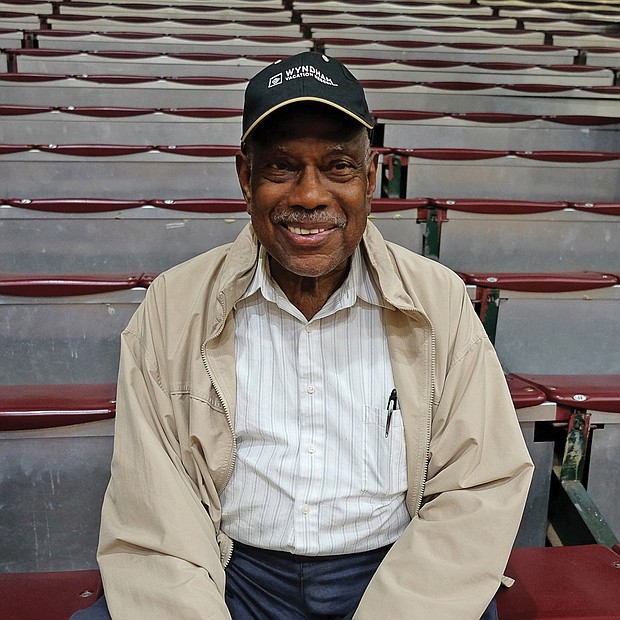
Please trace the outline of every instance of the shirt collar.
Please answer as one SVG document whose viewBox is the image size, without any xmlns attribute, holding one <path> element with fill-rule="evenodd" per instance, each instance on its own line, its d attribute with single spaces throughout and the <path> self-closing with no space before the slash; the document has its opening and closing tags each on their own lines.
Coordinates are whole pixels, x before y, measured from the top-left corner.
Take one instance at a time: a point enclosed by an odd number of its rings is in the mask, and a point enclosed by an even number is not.
<svg viewBox="0 0 620 620">
<path fill-rule="evenodd" d="M 312 318 L 317 319 L 345 308 L 353 306 L 358 298 L 370 304 L 387 308 L 380 295 L 365 263 L 360 246 L 358 246 L 352 255 L 351 266 L 347 277 L 341 286 L 328 300 L 322 309 Z M 271 277 L 268 256 L 265 248 L 261 244 L 256 269 L 252 280 L 239 301 L 246 299 L 260 291 L 263 297 L 267 300 L 290 312 L 290 305 L 294 308 L 279 286 Z M 290 313 L 303 316 L 298 310 Z"/>
</svg>

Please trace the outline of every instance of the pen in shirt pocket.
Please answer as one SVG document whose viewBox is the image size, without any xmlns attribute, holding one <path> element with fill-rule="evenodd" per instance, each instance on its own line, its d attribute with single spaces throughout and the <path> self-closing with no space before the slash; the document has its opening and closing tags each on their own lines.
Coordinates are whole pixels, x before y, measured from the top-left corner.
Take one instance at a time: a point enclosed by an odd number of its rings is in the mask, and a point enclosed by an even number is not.
<svg viewBox="0 0 620 620">
<path fill-rule="evenodd" d="M 387 413 L 385 429 L 385 437 L 388 437 L 392 419 L 394 409 L 398 407 L 398 402 L 397 391 L 394 387 L 392 390 L 388 400 L 387 407 Z"/>
</svg>

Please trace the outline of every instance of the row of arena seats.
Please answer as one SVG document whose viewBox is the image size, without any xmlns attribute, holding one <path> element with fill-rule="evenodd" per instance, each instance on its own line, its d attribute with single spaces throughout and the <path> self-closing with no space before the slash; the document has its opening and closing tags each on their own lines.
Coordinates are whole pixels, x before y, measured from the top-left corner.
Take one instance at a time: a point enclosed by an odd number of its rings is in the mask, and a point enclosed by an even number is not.
<svg viewBox="0 0 620 620">
<path fill-rule="evenodd" d="M 618 585 L 618 572 L 620 568 L 620 548 L 610 549 L 602 545 L 584 545 L 568 547 L 525 549 L 513 549 L 506 571 L 516 579 L 515 584 L 509 588 L 501 588 L 497 595 L 498 611 L 502 620 L 541 620 L 554 617 L 567 620 L 582 618 L 615 618 L 620 604 L 620 589 Z M 0 602 L 0 613 L 5 620 L 66 620 L 73 612 L 90 606 L 102 593 L 101 579 L 97 570 L 44 573 L 0 574 L 0 588 L 5 595 Z"/>
<path fill-rule="evenodd" d="M 96 74 L 132 75 L 139 71 L 144 75 L 161 76 L 199 76 L 204 75 L 247 79 L 274 60 L 274 56 L 267 55 L 247 56 L 203 53 L 162 55 L 123 51 L 104 52 L 39 49 L 10 49 L 3 52 L 5 64 L 13 73 L 37 74 L 46 73 L 59 75 Z M 529 63 L 483 62 L 472 63 L 443 60 L 404 60 L 392 61 L 352 57 L 344 60 L 359 80 L 382 80 L 388 75 L 396 80 L 415 82 L 436 81 L 467 81 L 475 83 L 502 84 L 558 84 L 568 86 L 613 86 L 617 79 L 617 69 L 577 64 L 562 65 Z"/>
<path fill-rule="evenodd" d="M 617 353 L 618 327 L 614 311 L 620 300 L 620 274 L 562 272 L 554 274 L 462 273 L 472 300 L 494 340 L 502 365 L 511 376 L 510 383 L 522 428 L 537 468 L 519 538 L 518 546 L 543 546 L 545 541 L 554 447 L 572 413 L 566 405 L 596 413 L 584 440 L 583 453 L 589 464 L 587 478 L 588 492 L 612 528 L 620 529 L 616 507 L 620 472 L 616 449 L 620 438 L 620 367 Z M 132 273 L 80 276 L 26 275 L 4 274 L 0 279 L 0 341 L 5 358 L 13 361 L 7 377 L 9 384 L 2 392 L 5 403 L 1 418 L 4 431 L 30 430 L 87 422 L 80 412 L 89 402 L 91 421 L 112 416 L 119 335 L 153 279 L 154 274 Z M 6 435 L 4 472 L 14 468 L 15 487 L 27 483 L 19 478 L 24 449 Z M 42 461 L 33 470 L 43 489 L 58 493 L 40 473 L 49 455 L 41 448 L 36 451 Z M 111 425 L 101 429 L 94 425 L 97 442 L 111 450 Z M 101 489 L 93 485 L 93 526 L 96 530 Z M 19 556 L 28 564 L 44 560 L 19 550 Z M 25 514 L 19 513 L 5 522 L 20 528 Z M 93 425 L 65 431 L 90 436 Z M 110 461 L 106 451 L 98 465 L 104 472 Z M 51 452 L 63 459 L 66 452 L 50 445 Z M 16 497 L 16 490 L 6 486 L 8 497 Z M 97 382 L 96 388 L 79 387 L 88 382 Z M 109 404 L 91 406 L 100 397 Z M 97 460 L 88 456 L 89 467 L 95 466 Z M 75 386 L 69 389 L 52 385 L 59 383 Z M 76 408 L 78 419 L 66 413 Z M 63 480 L 75 479 L 75 474 L 63 476 Z M 59 558 L 58 550 L 49 557 Z"/>
<path fill-rule="evenodd" d="M 215 76 L 186 76 L 166 77 L 131 75 L 92 75 L 0 73 L 0 104 L 7 105 L 179 107 L 213 107 L 238 108 L 243 106 L 243 94 L 247 80 L 243 78 Z M 381 80 L 362 80 L 370 109 L 430 110 L 449 113 L 468 112 L 492 113 L 499 112 L 522 114 L 617 116 L 617 104 L 620 93 L 620 86 L 574 86 L 559 84 L 494 84 L 470 82 L 417 82 L 406 80 L 385 79 Z"/>
<path fill-rule="evenodd" d="M 544 65 L 587 65 L 617 69 L 620 65 L 620 40 L 609 38 L 608 47 L 596 47 L 594 41 L 587 47 L 509 43 L 501 40 L 495 43 L 463 42 L 460 35 L 452 35 L 447 41 L 444 32 L 416 31 L 414 40 L 371 40 L 332 37 L 307 39 L 296 33 L 292 36 L 252 34 L 246 37 L 221 34 L 165 34 L 153 32 L 88 32 L 69 30 L 0 30 L 0 49 L 42 49 L 66 51 L 114 51 L 167 54 L 231 53 L 245 55 L 264 55 L 272 52 L 274 44 L 285 55 L 312 48 L 324 50 L 328 55 L 341 58 L 369 58 L 376 61 L 415 60 L 421 61 L 526 63 Z"/>
<path fill-rule="evenodd" d="M 131 3 L 0 1 L 0 166 L 0 391 L 0 466 L 4 517 L 0 532 L 0 589 L 17 595 L 0 599 L 0 618 L 41 618 L 33 598 L 21 593 L 37 588 L 74 609 L 93 602 L 101 592 L 94 558 L 102 494 L 107 481 L 112 444 L 119 335 L 157 272 L 230 239 L 249 221 L 233 174 L 243 92 L 249 76 L 277 57 L 312 48 L 342 58 L 363 81 L 378 125 L 373 140 L 381 155 L 381 178 L 371 216 L 386 237 L 452 267 L 460 274 L 504 366 L 523 433 L 537 467 L 521 528 L 507 571 L 518 583 L 498 594 L 501 619 L 617 617 L 620 574 L 617 553 L 620 464 L 619 256 L 620 218 L 620 37 L 614 28 L 620 9 L 614 2 L 496 0 L 427 2 L 359 0 L 233 0 L 225 6 L 213 0 L 159 2 L 130 18 Z"/>
<path fill-rule="evenodd" d="M 0 255 L 5 270 L 17 273 L 112 273 L 138 269 L 148 272 L 159 272 L 219 244 L 232 241 L 249 220 L 242 199 L 198 198 L 172 199 L 16 198 L 0 200 L 0 233 L 3 237 Z M 519 271 L 531 272 L 588 270 L 620 274 L 617 240 L 620 233 L 620 202 L 598 203 L 480 199 L 397 199 L 375 198 L 371 218 L 387 238 L 424 255 L 439 260 L 459 272 L 487 271 L 491 268 L 500 272 Z"/>
<path fill-rule="evenodd" d="M 148 145 L 38 144 L 34 145 L 0 144 L 0 174 L 3 178 L 0 195 L 9 197 L 22 196 L 35 198 L 79 195 L 85 178 L 89 180 L 89 190 L 94 196 L 121 198 L 133 190 L 139 196 L 157 195 L 170 196 L 169 178 L 175 178 L 183 189 L 173 195 L 187 199 L 202 192 L 205 197 L 241 196 L 233 163 L 238 146 L 198 144 L 194 145 Z M 393 149 L 379 148 L 386 174 L 394 174 L 390 170 L 394 156 L 398 156 L 398 166 L 407 166 L 405 197 L 410 198 L 432 195 L 433 190 L 441 185 L 446 195 L 473 198 L 479 195 L 494 195 L 500 199 L 510 199 L 517 195 L 526 200 L 551 200 L 557 196 L 557 188 L 561 187 L 565 195 L 579 201 L 620 200 L 620 184 L 612 190 L 620 175 L 620 152 L 548 151 L 511 151 L 507 150 L 434 148 Z M 52 190 L 42 183 L 56 179 Z"/>
<path fill-rule="evenodd" d="M 543 150 L 551 144 L 556 150 L 614 152 L 619 148 L 620 116 L 515 114 L 470 112 L 452 113 L 423 110 L 372 110 L 375 119 L 374 142 L 376 146 L 390 146 L 401 149 L 411 145 L 421 148 L 449 148 L 455 146 L 472 149 Z M 6 144 L 52 144 L 63 138 L 77 144 L 125 144 L 144 145 L 167 144 L 193 144 L 199 128 L 212 145 L 226 145 L 240 132 L 242 110 L 237 108 L 182 108 L 22 105 L 0 105 L 0 141 Z M 105 122 L 92 122 L 104 118 Z"/>
</svg>

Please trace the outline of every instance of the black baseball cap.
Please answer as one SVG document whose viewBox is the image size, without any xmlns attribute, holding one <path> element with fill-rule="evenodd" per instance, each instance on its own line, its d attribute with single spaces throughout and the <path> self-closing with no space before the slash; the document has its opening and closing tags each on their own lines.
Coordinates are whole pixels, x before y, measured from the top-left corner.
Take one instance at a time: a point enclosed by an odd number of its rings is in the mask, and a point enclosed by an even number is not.
<svg viewBox="0 0 620 620">
<path fill-rule="evenodd" d="M 304 52 L 279 60 L 262 70 L 250 80 L 246 89 L 243 117 L 243 132 L 241 143 L 245 142 L 252 131 L 271 113 L 289 104 L 305 101 L 314 101 L 325 104 L 337 109 L 350 116 L 369 129 L 373 129 L 373 119 L 369 111 L 364 92 L 359 82 L 347 68 L 338 60 L 316 52 Z"/>
</svg>

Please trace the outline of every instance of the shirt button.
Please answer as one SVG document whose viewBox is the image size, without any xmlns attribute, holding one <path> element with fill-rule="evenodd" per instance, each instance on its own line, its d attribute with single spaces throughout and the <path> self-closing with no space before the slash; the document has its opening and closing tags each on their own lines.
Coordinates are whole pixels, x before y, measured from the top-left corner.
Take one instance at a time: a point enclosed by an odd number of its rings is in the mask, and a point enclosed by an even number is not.
<svg viewBox="0 0 620 620">
<path fill-rule="evenodd" d="M 305 505 L 302 506 L 300 510 L 302 514 L 307 515 L 309 512 L 309 506 L 305 504 Z"/>
<path fill-rule="evenodd" d="M 316 393 L 315 392 L 315 386 L 311 385 L 307 386 L 307 393 L 312 394 Z"/>
<path fill-rule="evenodd" d="M 307 333 L 311 333 L 313 331 L 314 327 L 312 324 L 306 324 L 305 326 L 305 330 Z"/>
<path fill-rule="evenodd" d="M 308 451 L 310 454 L 314 454 L 316 451 L 316 446 L 311 444 L 311 445 L 308 446 Z"/>
</svg>

